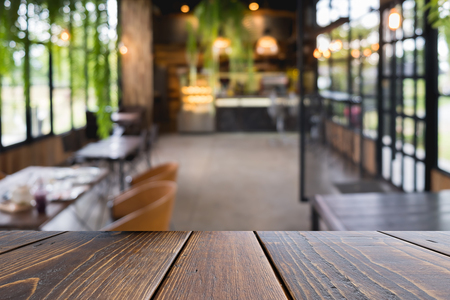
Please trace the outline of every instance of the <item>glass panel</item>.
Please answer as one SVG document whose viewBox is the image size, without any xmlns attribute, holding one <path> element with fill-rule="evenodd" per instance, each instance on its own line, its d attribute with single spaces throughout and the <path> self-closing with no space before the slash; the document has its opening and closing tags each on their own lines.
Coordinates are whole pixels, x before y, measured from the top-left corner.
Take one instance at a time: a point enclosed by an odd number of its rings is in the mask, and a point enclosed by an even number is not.
<svg viewBox="0 0 450 300">
<path fill-rule="evenodd" d="M 423 37 L 419 37 L 416 39 L 417 57 L 417 75 L 419 76 L 423 76 L 424 74 L 425 63 L 424 52 L 425 39 Z"/>
<path fill-rule="evenodd" d="M 387 147 L 383 147 L 382 150 L 382 176 L 387 180 L 391 179 L 390 178 L 391 166 L 391 148 Z"/>
<path fill-rule="evenodd" d="M 425 164 L 421 162 L 417 162 L 416 165 L 416 187 L 418 192 L 423 192 L 425 189 Z"/>
<path fill-rule="evenodd" d="M 377 102 L 375 98 L 365 98 L 364 101 L 364 134 L 369 137 L 374 139 L 377 138 L 378 118 L 377 106 L 376 104 Z"/>
<path fill-rule="evenodd" d="M 414 18 L 415 12 L 414 14 L 415 1 L 411 0 L 408 0 L 403 2 L 402 6 L 403 10 L 403 22 L 402 26 L 404 31 L 404 35 L 407 37 L 415 35 L 414 34 Z"/>
<path fill-rule="evenodd" d="M 26 133 L 27 129 L 26 122 L 26 117 L 23 76 L 24 51 L 22 50 L 14 52 L 14 69 L 9 77 L 3 77 L 1 91 L 2 105 L 1 109 L 2 135 L 1 141 L 3 146 L 9 146 L 26 140 Z"/>
<path fill-rule="evenodd" d="M 405 115 L 408 115 L 413 116 L 414 114 L 414 93 L 415 89 L 414 85 L 415 81 L 412 79 L 406 79 L 404 80 L 403 81 L 403 98 L 404 96 L 403 102 L 404 108 L 403 106 L 403 111 Z"/>
<path fill-rule="evenodd" d="M 400 187 L 401 187 L 402 183 L 402 167 L 403 155 L 400 153 L 396 153 L 395 158 L 392 163 L 392 183 L 397 186 Z"/>
<path fill-rule="evenodd" d="M 388 79 L 383 79 L 382 82 L 382 91 L 383 109 L 385 110 L 389 110 L 391 106 L 390 91 L 390 80 Z"/>
<path fill-rule="evenodd" d="M 390 76 L 391 74 L 391 62 L 393 55 L 393 48 L 391 44 L 387 44 L 383 46 L 383 54 L 384 58 L 383 73 L 385 76 Z"/>
<path fill-rule="evenodd" d="M 404 55 L 403 45 L 404 44 L 400 41 L 396 43 L 396 73 L 397 75 L 401 75 L 403 71 L 402 64 L 402 59 Z"/>
<path fill-rule="evenodd" d="M 55 47 L 55 58 L 54 83 L 53 99 L 54 133 L 56 134 L 60 134 L 71 130 L 71 111 L 70 102 L 71 92 L 69 84 L 70 84 L 70 70 L 68 54 L 68 48 L 64 47 Z"/>
<path fill-rule="evenodd" d="M 414 192 L 414 184 L 415 166 L 415 162 L 413 158 L 405 156 L 404 158 L 403 165 L 403 188 L 405 192 Z"/>
<path fill-rule="evenodd" d="M 383 136 L 382 141 L 384 145 L 391 145 L 391 138 L 390 134 L 391 124 L 391 116 L 387 114 L 384 114 L 384 118 Z"/>
<path fill-rule="evenodd" d="M 450 95 L 450 79 L 449 48 L 447 44 L 444 29 L 443 31 L 442 26 L 439 31 L 438 47 L 439 67 L 440 68 L 439 75 L 439 93 L 446 95 Z"/>
<path fill-rule="evenodd" d="M 407 76 L 413 76 L 414 72 L 414 58 L 415 40 L 413 39 L 408 39 L 403 42 L 404 57 L 404 75 Z"/>
<path fill-rule="evenodd" d="M 416 115 L 421 118 L 425 117 L 426 113 L 425 100 L 425 81 L 424 79 L 421 79 L 417 80 L 417 110 Z"/>
<path fill-rule="evenodd" d="M 334 91 L 348 92 L 347 77 L 347 66 L 345 61 L 342 61 L 338 62 L 333 62 L 332 69 L 331 68 L 332 89 Z"/>
<path fill-rule="evenodd" d="M 416 155 L 418 159 L 425 159 L 425 128 L 426 130 L 425 122 L 421 121 L 418 121 L 417 124 L 417 129 L 416 133 L 417 143 Z"/>
<path fill-rule="evenodd" d="M 72 56 L 73 54 L 73 108 L 74 128 L 80 128 L 86 124 L 86 112 L 85 114 L 86 106 L 85 84 L 84 65 L 84 51 L 74 50 Z"/>
<path fill-rule="evenodd" d="M 402 142 L 403 124 L 403 118 L 401 117 L 397 117 L 396 120 L 396 143 L 395 143 L 397 150 L 401 150 L 402 148 Z"/>
<path fill-rule="evenodd" d="M 415 32 L 418 36 L 419 35 L 423 34 L 424 22 L 425 22 L 424 11 L 424 6 L 425 0 L 416 0 L 417 10 L 417 23 Z"/>
<path fill-rule="evenodd" d="M 48 49 L 43 45 L 31 45 L 30 50 L 31 80 L 30 97 L 32 136 L 36 137 L 48 134 L 50 133 L 50 94 L 48 73 L 49 59 Z"/>
<path fill-rule="evenodd" d="M 438 123 L 438 167 L 450 173 L 450 110 L 450 97 L 440 97 L 439 100 Z"/>
<path fill-rule="evenodd" d="M 403 150 L 406 154 L 413 155 L 415 151 L 414 146 L 414 139 L 415 127 L 414 120 L 410 118 L 405 118 L 404 121 L 404 126 L 403 130 L 404 140 Z"/>
</svg>

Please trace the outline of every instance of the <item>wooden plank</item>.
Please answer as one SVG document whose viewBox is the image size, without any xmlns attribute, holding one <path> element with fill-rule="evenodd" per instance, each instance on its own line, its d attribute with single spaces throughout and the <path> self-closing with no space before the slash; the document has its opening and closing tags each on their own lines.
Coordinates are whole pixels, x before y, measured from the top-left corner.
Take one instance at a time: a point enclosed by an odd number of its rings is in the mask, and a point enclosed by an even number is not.
<svg viewBox="0 0 450 300">
<path fill-rule="evenodd" d="M 24 231 L 0 231 L 0 254 L 4 253 L 23 246 L 29 244 L 54 236 L 61 234 L 63 232 L 46 232 Z"/>
<path fill-rule="evenodd" d="M 157 232 L 135 233 L 107 232 L 68 232 L 18 249 L 4 254 L 0 255 L 0 294 L 2 299 L 21 299 L 31 297 L 35 299 L 149 299 L 154 292 L 185 242 L 189 236 L 189 232 Z"/>
<path fill-rule="evenodd" d="M 409 242 L 434 251 L 450 256 L 450 232 L 423 231 L 408 232 L 402 231 L 382 231 L 386 234 Z"/>
<path fill-rule="evenodd" d="M 447 299 L 450 292 L 450 286 L 447 279 L 450 275 L 450 258 L 437 253 L 377 232 L 258 232 L 259 237 L 274 263 L 289 291 L 295 299 L 435 299 Z"/>
<path fill-rule="evenodd" d="M 285 294 L 253 232 L 195 232 L 179 257 L 156 295 L 155 299 L 278 299 L 287 299 Z"/>
</svg>

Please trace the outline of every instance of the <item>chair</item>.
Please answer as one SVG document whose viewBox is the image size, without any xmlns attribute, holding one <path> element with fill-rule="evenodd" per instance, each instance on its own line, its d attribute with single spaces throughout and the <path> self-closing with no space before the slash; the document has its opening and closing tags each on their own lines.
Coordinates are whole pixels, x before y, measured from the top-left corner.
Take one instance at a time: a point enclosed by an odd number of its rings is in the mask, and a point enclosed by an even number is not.
<svg viewBox="0 0 450 300">
<path fill-rule="evenodd" d="M 176 190 L 176 183 L 167 181 L 159 182 L 148 182 L 133 189 L 116 198 L 113 210 L 115 216 L 125 215 L 118 220 L 102 229 L 105 231 L 164 231 L 169 230 L 170 223 L 173 207 Z"/>
<path fill-rule="evenodd" d="M 176 182 L 177 175 L 179 164 L 174 162 L 169 162 L 150 169 L 144 173 L 137 176 L 128 180 L 131 186 L 135 186 L 136 184 L 141 183 L 145 181 L 157 181 L 166 180 Z"/>
<path fill-rule="evenodd" d="M 150 181 L 141 184 L 128 190 L 115 198 L 109 204 L 111 211 L 112 218 L 116 220 L 125 216 L 165 197 L 175 197 L 176 185 L 174 182 L 168 181 L 160 181 L 156 182 Z"/>
</svg>

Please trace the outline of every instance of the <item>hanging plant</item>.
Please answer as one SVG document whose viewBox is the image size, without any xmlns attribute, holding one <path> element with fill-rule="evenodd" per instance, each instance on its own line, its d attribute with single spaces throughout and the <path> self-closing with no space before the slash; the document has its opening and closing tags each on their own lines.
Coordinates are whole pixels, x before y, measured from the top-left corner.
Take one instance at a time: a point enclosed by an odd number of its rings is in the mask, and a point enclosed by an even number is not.
<svg viewBox="0 0 450 300">
<path fill-rule="evenodd" d="M 253 61 L 252 42 L 248 31 L 243 24 L 243 20 L 246 12 L 246 8 L 244 4 L 235 0 L 204 0 L 199 3 L 195 9 L 195 15 L 198 19 L 198 28 L 197 30 L 202 50 L 204 54 L 204 67 L 210 77 L 210 84 L 213 88 L 217 79 L 217 75 L 219 71 L 219 53 L 215 51 L 213 46 L 219 35 L 224 38 L 230 40 L 230 51 L 228 51 L 231 72 L 238 72 L 247 70 L 249 72 L 253 72 Z"/>
</svg>

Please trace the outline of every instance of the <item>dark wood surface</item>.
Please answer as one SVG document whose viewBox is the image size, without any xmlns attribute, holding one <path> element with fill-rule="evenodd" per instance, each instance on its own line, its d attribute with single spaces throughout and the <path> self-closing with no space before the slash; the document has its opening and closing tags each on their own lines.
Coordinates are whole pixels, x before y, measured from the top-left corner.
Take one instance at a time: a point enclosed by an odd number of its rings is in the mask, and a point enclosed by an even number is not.
<svg viewBox="0 0 450 300">
<path fill-rule="evenodd" d="M 33 208 L 27 211 L 16 213 L 9 213 L 0 211 L 0 228 L 4 230 L 5 229 L 36 230 L 42 227 L 69 206 L 75 202 L 88 192 L 97 184 L 107 176 L 108 170 L 102 170 L 92 182 L 88 184 L 89 188 L 74 199 L 65 201 L 52 202 L 48 202 L 45 214 L 39 214 L 36 209 Z M 65 168 L 51 167 L 28 167 L 18 172 L 8 176 L 4 179 L 0 181 L 0 195 L 3 195 L 10 188 L 22 184 L 27 184 L 27 178 L 29 178 L 31 173 L 44 175 L 49 172 L 55 172 Z"/>
<path fill-rule="evenodd" d="M 260 246 L 253 232 L 194 232 L 188 243 L 163 283 L 155 299 L 287 299 L 282 288 Z"/>
<path fill-rule="evenodd" d="M 437 193 L 389 193 L 345 194 L 337 195 L 315 196 L 311 204 L 318 214 L 329 230 L 352 230 L 359 231 L 364 230 L 414 231 L 443 231 L 450 230 L 450 190 Z"/>
<path fill-rule="evenodd" d="M 274 262 L 289 290 L 295 299 L 427 299 L 448 299 L 448 293 L 450 289 L 447 279 L 450 275 L 450 258 L 395 238 L 376 232 L 258 232 L 260 237 L 270 256 Z"/>
<path fill-rule="evenodd" d="M 0 299 L 25 299 L 31 296 L 34 299 L 149 299 L 156 289 L 189 235 L 187 232 L 155 233 L 83 232 L 69 232 L 18 249 L 14 251 L 0 255 Z M 5 297 L 8 293 L 12 297 Z"/>
<path fill-rule="evenodd" d="M 448 281 L 450 277 L 449 233 L 443 232 L 192 232 L 148 232 L 144 233 L 104 232 L 0 232 L 0 299 L 7 299 L 448 299 L 450 288 Z"/>
<path fill-rule="evenodd" d="M 142 142 L 141 137 L 137 136 L 113 136 L 101 141 L 89 144 L 80 150 L 75 153 L 76 157 L 86 159 L 93 159 L 118 160 L 123 160 L 128 156 L 137 152 Z"/>
<path fill-rule="evenodd" d="M 0 231 L 0 254 L 4 253 L 23 246 L 57 235 L 63 232 L 43 232 L 25 231 L 21 232 L 15 231 Z"/>
</svg>

